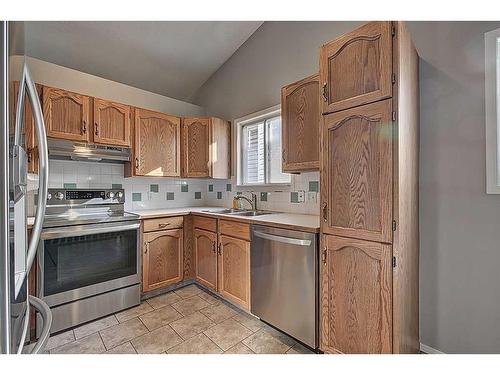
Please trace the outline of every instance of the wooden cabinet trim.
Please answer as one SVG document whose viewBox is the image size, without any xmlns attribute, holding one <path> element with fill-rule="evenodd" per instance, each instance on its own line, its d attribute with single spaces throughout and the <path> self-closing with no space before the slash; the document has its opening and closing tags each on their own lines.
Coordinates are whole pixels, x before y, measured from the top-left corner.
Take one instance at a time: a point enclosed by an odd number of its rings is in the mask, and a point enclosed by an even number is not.
<svg viewBox="0 0 500 375">
<path fill-rule="evenodd" d="M 211 164 L 212 166 L 212 157 L 210 147 L 212 138 L 211 119 L 204 117 L 184 117 L 182 120 L 182 142 L 183 146 L 182 155 L 182 176 L 184 177 L 201 178 L 210 177 L 212 174 Z M 201 134 L 201 139 L 189 135 L 189 128 L 194 125 L 196 125 L 205 127 L 205 135 Z M 191 147 L 190 142 L 194 142 L 194 145 L 199 144 L 199 147 Z M 198 151 L 200 146 L 204 151 L 202 154 Z M 194 167 L 193 163 L 202 163 Z M 197 169 L 202 165 L 204 165 L 198 171 Z"/>
<path fill-rule="evenodd" d="M 178 228 L 182 228 L 184 219 L 183 216 L 179 216 L 175 217 L 169 217 L 149 219 L 143 219 L 143 231 L 148 232 Z"/>
<path fill-rule="evenodd" d="M 219 219 L 219 230 L 220 234 L 229 236 L 237 238 L 248 241 L 250 240 L 250 225 L 246 223 L 243 223 L 229 220 Z"/>
<path fill-rule="evenodd" d="M 131 146 L 131 106 L 126 105 L 99 98 L 93 98 L 93 139 L 94 143 L 109 145 L 126 146 Z M 108 108 L 113 108 L 123 115 L 123 123 L 118 123 L 114 126 L 123 126 L 123 140 L 115 137 L 105 137 L 103 134 L 103 126 L 101 116 L 101 110 Z"/>
<path fill-rule="evenodd" d="M 213 232 L 217 232 L 217 220 L 218 219 L 201 216 L 193 215 L 193 226 L 196 228 L 202 229 Z"/>
</svg>

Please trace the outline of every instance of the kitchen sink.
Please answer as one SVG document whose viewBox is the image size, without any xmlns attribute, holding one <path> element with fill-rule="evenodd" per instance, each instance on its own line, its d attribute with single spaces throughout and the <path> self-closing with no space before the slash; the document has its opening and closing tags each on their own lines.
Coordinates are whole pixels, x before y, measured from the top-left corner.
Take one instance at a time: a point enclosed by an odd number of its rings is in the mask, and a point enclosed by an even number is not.
<svg viewBox="0 0 500 375">
<path fill-rule="evenodd" d="M 211 210 L 205 210 L 202 212 L 207 212 L 214 213 L 231 215 L 244 216 L 259 216 L 269 214 L 273 213 L 272 212 L 264 211 L 259 211 L 235 209 L 215 209 Z"/>
<path fill-rule="evenodd" d="M 244 211 L 242 212 L 236 212 L 232 213 L 232 215 L 243 216 L 258 216 L 271 214 L 273 212 L 261 211 Z"/>
</svg>

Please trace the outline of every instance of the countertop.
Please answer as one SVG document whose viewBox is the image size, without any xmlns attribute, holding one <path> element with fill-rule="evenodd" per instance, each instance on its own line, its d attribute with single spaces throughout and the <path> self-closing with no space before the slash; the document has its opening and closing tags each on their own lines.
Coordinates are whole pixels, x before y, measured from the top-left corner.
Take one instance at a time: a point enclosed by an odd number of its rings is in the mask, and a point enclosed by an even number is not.
<svg viewBox="0 0 500 375">
<path fill-rule="evenodd" d="M 159 217 L 177 216 L 182 215 L 194 214 L 211 217 L 229 219 L 234 221 L 245 222 L 252 224 L 259 224 L 273 226 L 288 229 L 293 229 L 316 233 L 319 233 L 320 219 L 318 215 L 297 214 L 289 213 L 275 213 L 263 215 L 255 217 L 249 217 L 211 212 L 206 212 L 212 210 L 221 210 L 225 207 L 182 207 L 180 208 L 158 209 L 131 210 L 126 211 L 139 215 L 141 219 L 145 219 Z"/>
</svg>

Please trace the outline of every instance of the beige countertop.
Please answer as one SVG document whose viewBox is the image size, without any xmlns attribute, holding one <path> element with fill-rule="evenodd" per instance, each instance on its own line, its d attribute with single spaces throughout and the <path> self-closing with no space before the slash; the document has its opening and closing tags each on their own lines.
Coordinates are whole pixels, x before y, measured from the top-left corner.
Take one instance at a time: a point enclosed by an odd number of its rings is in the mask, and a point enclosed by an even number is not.
<svg viewBox="0 0 500 375">
<path fill-rule="evenodd" d="M 193 214 L 197 214 L 205 216 L 228 219 L 235 221 L 246 222 L 252 224 L 259 224 L 280 227 L 290 229 L 290 228 L 315 233 L 319 232 L 320 223 L 320 219 L 318 215 L 297 214 L 289 213 L 275 213 L 263 215 L 255 217 L 248 217 L 218 213 L 213 211 L 224 209 L 223 207 L 183 207 L 179 208 L 159 209 L 131 210 L 127 211 L 139 215 L 142 219 Z"/>
</svg>

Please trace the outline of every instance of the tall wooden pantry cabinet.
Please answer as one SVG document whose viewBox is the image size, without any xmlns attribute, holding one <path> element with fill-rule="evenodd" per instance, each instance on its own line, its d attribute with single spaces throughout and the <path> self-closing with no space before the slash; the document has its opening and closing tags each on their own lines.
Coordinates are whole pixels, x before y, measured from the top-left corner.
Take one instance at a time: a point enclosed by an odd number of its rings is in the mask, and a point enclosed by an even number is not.
<svg viewBox="0 0 500 375">
<path fill-rule="evenodd" d="M 414 353 L 419 352 L 418 295 L 418 56 L 403 22 L 371 22 L 322 46 L 320 52 L 320 81 L 322 121 L 320 134 L 321 184 L 320 337 L 320 349 L 328 353 Z"/>
</svg>

